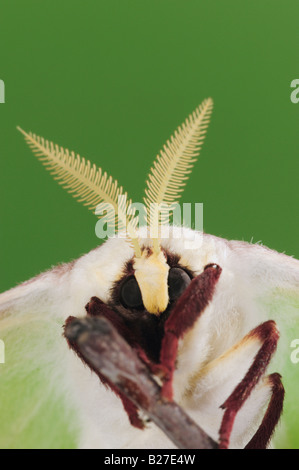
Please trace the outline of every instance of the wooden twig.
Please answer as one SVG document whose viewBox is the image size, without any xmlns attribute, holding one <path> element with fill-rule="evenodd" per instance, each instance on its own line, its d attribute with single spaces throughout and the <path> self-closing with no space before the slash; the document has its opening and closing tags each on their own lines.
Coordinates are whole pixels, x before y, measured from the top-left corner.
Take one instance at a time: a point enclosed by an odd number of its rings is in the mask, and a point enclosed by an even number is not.
<svg viewBox="0 0 299 470">
<path fill-rule="evenodd" d="M 208 449 L 217 448 L 217 443 L 210 438 L 174 401 L 161 397 L 161 389 L 150 373 L 146 365 L 140 360 L 135 352 L 107 319 L 102 317 L 89 317 L 81 319 L 76 318 L 66 324 L 65 335 L 71 344 L 75 344 L 80 353 L 81 357 L 99 373 L 103 375 L 112 383 L 138 407 L 144 411 L 148 416 L 168 437 L 179 449 Z"/>
</svg>

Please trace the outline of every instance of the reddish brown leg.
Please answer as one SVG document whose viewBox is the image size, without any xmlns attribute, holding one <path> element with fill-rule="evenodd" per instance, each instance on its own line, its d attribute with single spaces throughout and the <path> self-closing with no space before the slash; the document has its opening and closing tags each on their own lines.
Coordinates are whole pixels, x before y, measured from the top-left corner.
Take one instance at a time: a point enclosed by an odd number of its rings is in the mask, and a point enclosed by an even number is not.
<svg viewBox="0 0 299 470">
<path fill-rule="evenodd" d="M 88 315 L 91 316 L 98 317 L 100 316 L 106 318 L 110 322 L 111 322 L 118 332 L 126 341 L 137 353 L 139 358 L 146 364 L 153 373 L 155 373 L 155 365 L 150 361 L 145 352 L 137 341 L 132 331 L 124 322 L 121 316 L 113 310 L 97 297 L 92 297 L 91 299 L 85 307 Z"/>
<path fill-rule="evenodd" d="M 246 446 L 245 449 L 266 449 L 275 428 L 278 422 L 283 409 L 284 393 L 285 395 L 284 388 L 281 381 L 281 376 L 277 373 L 273 373 L 266 378 L 271 384 L 272 397 L 271 398 L 264 417 L 260 426 L 252 438 Z"/>
<path fill-rule="evenodd" d="M 172 389 L 172 381 L 175 368 L 175 361 L 177 356 L 178 342 L 183 336 L 194 324 L 206 307 L 213 296 L 215 286 L 218 280 L 222 270 L 218 265 L 209 265 L 202 274 L 193 279 L 191 283 L 178 300 L 165 324 L 164 332 L 160 356 L 160 364 L 161 368 L 164 373 L 162 391 L 162 396 L 170 400 L 172 399 L 173 392 Z"/>
<path fill-rule="evenodd" d="M 225 409 L 219 433 L 220 439 L 219 444 L 219 448 L 225 449 L 228 448 L 231 433 L 236 415 L 264 373 L 276 349 L 279 335 L 275 322 L 270 320 L 262 324 L 253 330 L 252 329 L 251 335 L 259 338 L 262 343 L 262 346 L 256 355 L 252 364 L 242 381 L 237 386 L 230 396 L 223 404 L 221 408 Z"/>
<path fill-rule="evenodd" d="M 76 343 L 66 338 L 69 345 L 82 361 L 92 370 L 97 374 L 100 380 L 104 385 L 109 387 L 121 400 L 130 422 L 134 426 L 140 429 L 144 429 L 144 424 L 138 414 L 138 408 L 123 394 L 119 391 L 117 387 L 97 370 L 82 355 Z M 94 296 L 86 306 L 87 313 L 91 316 L 101 316 L 109 320 L 124 339 L 132 346 L 136 346 L 138 352 L 139 347 L 135 343 L 130 331 L 126 326 L 119 315 L 111 309 L 99 299 Z M 64 331 L 66 328 L 76 317 L 68 317 L 64 326 Z M 139 356 L 146 362 L 146 354 L 141 349 Z"/>
</svg>

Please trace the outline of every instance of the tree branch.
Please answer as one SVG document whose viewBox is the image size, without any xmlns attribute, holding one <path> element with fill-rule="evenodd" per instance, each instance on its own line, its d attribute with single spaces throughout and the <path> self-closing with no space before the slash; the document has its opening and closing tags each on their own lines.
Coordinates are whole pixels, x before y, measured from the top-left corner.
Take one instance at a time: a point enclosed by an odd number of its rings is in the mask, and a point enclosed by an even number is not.
<svg viewBox="0 0 299 470">
<path fill-rule="evenodd" d="M 188 416 L 178 404 L 161 396 L 161 389 L 150 373 L 146 365 L 140 360 L 135 352 L 107 319 L 102 317 L 88 317 L 83 319 L 72 319 L 66 323 L 65 334 L 71 346 L 75 345 L 76 350 L 87 364 L 92 366 L 94 370 L 103 375 L 122 393 L 138 407 L 144 411 L 149 417 L 169 438 L 180 449 L 208 449 L 217 448 L 217 444 Z"/>
</svg>

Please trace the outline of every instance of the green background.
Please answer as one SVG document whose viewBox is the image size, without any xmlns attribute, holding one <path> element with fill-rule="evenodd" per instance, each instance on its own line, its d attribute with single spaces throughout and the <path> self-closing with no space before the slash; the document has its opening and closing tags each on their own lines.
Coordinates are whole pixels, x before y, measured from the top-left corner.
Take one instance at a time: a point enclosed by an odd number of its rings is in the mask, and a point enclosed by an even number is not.
<svg viewBox="0 0 299 470">
<path fill-rule="evenodd" d="M 58 186 L 33 155 L 16 129 L 17 125 L 73 150 L 102 167 L 125 187 L 134 201 L 142 201 L 145 180 L 153 159 L 171 133 L 204 98 L 212 95 L 215 106 L 206 141 L 181 202 L 204 202 L 204 231 L 227 238 L 260 241 L 272 248 L 299 258 L 298 181 L 298 140 L 299 104 L 290 102 L 291 80 L 298 78 L 299 0 L 209 0 L 97 0 L 17 0 L 0 0 L 0 77 L 6 85 L 5 104 L 0 104 L 0 144 L 1 166 L 0 178 L 1 216 L 0 292 L 60 262 L 76 258 L 100 243 L 94 233 L 96 218 Z"/>
</svg>

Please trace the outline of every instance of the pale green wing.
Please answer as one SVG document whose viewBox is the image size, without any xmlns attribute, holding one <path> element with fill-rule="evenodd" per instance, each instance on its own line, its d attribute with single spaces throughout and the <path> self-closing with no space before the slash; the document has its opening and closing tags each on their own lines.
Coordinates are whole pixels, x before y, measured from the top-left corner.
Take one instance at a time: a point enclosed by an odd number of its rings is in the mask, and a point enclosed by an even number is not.
<svg viewBox="0 0 299 470">
<path fill-rule="evenodd" d="M 0 398 L 1 408 L 0 431 L 0 449 L 35 449 L 76 448 L 78 444 L 78 416 L 69 399 L 67 385 L 64 380 L 66 365 L 63 360 L 65 349 L 62 336 L 62 324 L 42 318 L 39 319 L 35 319 L 10 328 L 2 328 L 0 320 L 0 335 L 5 345 L 5 363 L 0 365 Z"/>
<path fill-rule="evenodd" d="M 289 256 L 274 251 L 262 246 L 236 241 L 230 241 L 229 244 L 236 256 L 235 267 L 237 276 L 245 281 L 246 291 L 251 292 L 257 303 L 260 323 L 266 319 L 271 319 L 275 321 L 280 331 L 280 338 L 277 351 L 270 367 L 271 372 L 279 372 L 282 376 L 282 380 L 286 391 L 283 417 L 275 435 L 274 443 L 277 448 L 299 448 L 299 434 L 298 430 L 299 412 L 298 392 L 299 388 L 299 362 L 295 364 L 291 359 L 291 354 L 294 350 L 291 346 L 292 341 L 299 338 L 299 261 Z"/>
<path fill-rule="evenodd" d="M 78 446 L 78 416 L 71 400 L 72 393 L 67 380 L 67 362 L 68 346 L 63 336 L 63 324 L 68 312 L 67 308 L 70 301 L 70 280 L 73 263 L 69 263 L 54 268 L 0 295 L 0 337 L 4 343 L 5 362 L 0 364 L 0 448 L 66 448 Z M 76 304 L 69 306 L 69 312 L 74 312 Z M 84 301 L 81 310 L 84 312 Z"/>
</svg>

